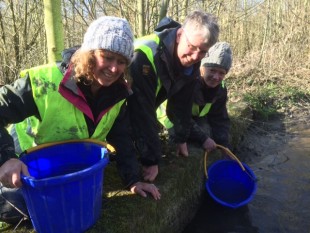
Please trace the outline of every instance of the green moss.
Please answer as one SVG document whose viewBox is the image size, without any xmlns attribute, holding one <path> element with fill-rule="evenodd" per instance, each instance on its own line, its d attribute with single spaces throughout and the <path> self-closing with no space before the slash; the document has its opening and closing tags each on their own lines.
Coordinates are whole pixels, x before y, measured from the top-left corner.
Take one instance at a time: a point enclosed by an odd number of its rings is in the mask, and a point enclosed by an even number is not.
<svg viewBox="0 0 310 233">
<path fill-rule="evenodd" d="M 202 182 L 204 178 L 203 169 L 203 155 L 202 150 L 191 148 L 191 155 L 187 158 L 180 157 L 180 158 L 170 155 L 163 159 L 160 169 L 160 173 L 155 183 L 160 189 L 162 196 L 161 200 L 156 201 L 149 197 L 145 198 L 126 192 L 117 192 L 121 186 L 121 183 L 117 182 L 108 185 L 107 195 L 110 196 L 102 212 L 102 217 L 97 223 L 89 232 L 105 232 L 109 233 L 136 232 L 179 232 L 194 214 L 200 198 L 200 194 L 203 189 Z M 105 184 L 109 182 L 111 173 L 106 176 Z M 179 214 L 185 211 L 185 209 L 187 214 Z"/>
</svg>

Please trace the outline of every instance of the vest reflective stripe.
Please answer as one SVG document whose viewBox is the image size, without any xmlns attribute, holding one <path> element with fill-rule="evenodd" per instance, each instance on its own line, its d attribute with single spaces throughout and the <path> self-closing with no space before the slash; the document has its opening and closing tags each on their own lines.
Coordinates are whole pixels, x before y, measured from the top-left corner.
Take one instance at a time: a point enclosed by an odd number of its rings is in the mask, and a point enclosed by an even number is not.
<svg viewBox="0 0 310 233">
<path fill-rule="evenodd" d="M 135 51 L 139 50 L 143 52 L 147 57 L 152 66 L 153 69 L 155 73 L 155 75 L 157 75 L 157 71 L 156 67 L 154 63 L 154 57 L 156 53 L 160 40 L 157 34 L 152 34 L 140 38 L 134 41 L 134 47 Z M 157 77 L 157 84 L 156 95 L 157 95 L 161 87 L 161 85 L 159 77 Z"/>
<path fill-rule="evenodd" d="M 158 121 L 167 129 L 171 128 L 173 127 L 173 123 L 169 120 L 166 114 L 166 112 L 167 100 L 166 100 L 157 108 L 156 113 Z M 196 116 L 201 117 L 206 116 L 210 110 L 212 103 L 206 103 L 202 110 L 200 111 L 198 105 L 194 103 L 192 107 L 192 116 Z M 221 84 L 224 89 L 225 86 L 224 81 L 222 81 Z"/>
<path fill-rule="evenodd" d="M 37 145 L 48 142 L 52 142 L 73 139 L 80 139 L 91 138 L 105 141 L 106 136 L 112 127 L 115 120 L 125 100 L 122 100 L 113 106 L 102 118 L 98 124 L 93 135 L 89 137 L 87 125 L 85 121 L 84 114 L 71 103 L 62 97 L 58 90 L 59 84 L 63 77 L 63 76 L 55 64 L 50 64 L 27 70 L 28 71 L 32 87 L 33 96 L 39 111 L 42 120 L 40 122 L 36 117 L 31 117 L 18 124 L 14 125 L 18 137 L 19 145 L 22 151 Z"/>
<path fill-rule="evenodd" d="M 34 138 L 37 132 L 38 127 L 40 123 L 40 122 L 36 117 L 32 116 L 32 117 L 27 118 L 22 122 L 13 125 L 13 128 L 16 132 L 17 136 L 17 140 L 15 140 L 15 147 L 19 148 L 20 149 L 15 151 L 19 153 L 23 151 L 36 145 L 34 142 Z"/>
<path fill-rule="evenodd" d="M 169 119 L 166 114 L 166 112 L 167 100 L 166 100 L 157 108 L 156 113 L 158 121 L 167 129 L 168 129 L 173 127 L 173 124 Z"/>
<path fill-rule="evenodd" d="M 135 51 L 138 50 L 142 51 L 147 57 L 152 66 L 153 70 L 157 76 L 157 72 L 156 67 L 154 63 L 154 57 L 158 47 L 160 40 L 157 34 L 152 34 L 147 36 L 137 39 L 134 44 L 135 46 Z M 167 100 L 165 100 L 156 110 L 157 119 L 164 127 L 169 128 L 173 127 L 173 123 L 169 120 L 166 114 L 166 110 Z M 160 77 L 157 77 L 157 80 L 156 97 L 161 87 Z"/>
<path fill-rule="evenodd" d="M 212 105 L 212 103 L 206 103 L 202 110 L 200 111 L 199 112 L 199 107 L 198 105 L 194 103 L 192 107 L 192 115 L 195 116 L 203 117 L 203 116 L 207 115 L 207 114 L 209 111 Z"/>
<path fill-rule="evenodd" d="M 173 127 L 173 123 L 169 120 L 166 114 L 166 112 L 167 100 L 166 100 L 157 108 L 156 113 L 158 121 L 167 129 L 171 128 Z M 197 104 L 193 104 L 192 111 L 192 115 L 195 116 L 203 117 L 204 116 L 208 113 L 212 105 L 212 103 L 207 103 L 202 110 L 202 111 L 199 112 L 199 107 Z"/>
<path fill-rule="evenodd" d="M 198 105 L 194 103 L 192 107 L 192 115 L 195 116 L 203 117 L 203 116 L 207 115 L 210 110 L 210 109 L 212 105 L 212 103 L 206 103 L 202 110 L 200 112 L 199 107 Z M 225 84 L 223 80 L 221 83 L 222 88 L 226 87 L 225 86 Z"/>
</svg>

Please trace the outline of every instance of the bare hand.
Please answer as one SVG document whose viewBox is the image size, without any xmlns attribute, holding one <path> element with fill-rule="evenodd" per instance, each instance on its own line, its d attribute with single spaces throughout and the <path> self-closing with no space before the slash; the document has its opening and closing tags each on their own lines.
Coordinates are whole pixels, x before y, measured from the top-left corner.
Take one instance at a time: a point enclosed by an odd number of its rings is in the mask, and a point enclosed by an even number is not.
<svg viewBox="0 0 310 233">
<path fill-rule="evenodd" d="M 148 181 L 153 182 L 157 176 L 158 174 L 158 165 L 153 165 L 151 166 L 143 166 L 143 177 L 145 181 Z"/>
<path fill-rule="evenodd" d="M 178 144 L 177 147 L 176 155 L 179 156 L 180 156 L 188 157 L 189 154 L 188 153 L 187 143 L 181 143 L 183 144 Z"/>
<path fill-rule="evenodd" d="M 138 194 L 143 197 L 147 197 L 147 192 L 151 194 L 155 200 L 159 200 L 161 196 L 160 192 L 159 194 L 159 189 L 153 184 L 146 183 L 142 182 L 138 182 L 136 183 L 130 187 L 131 192 L 134 193 Z"/>
<path fill-rule="evenodd" d="M 20 179 L 20 175 L 22 174 L 26 176 L 30 176 L 29 172 L 27 167 L 21 160 L 13 158 L 5 162 L 0 168 L 0 182 L 1 182 L 3 186 L 10 188 L 17 188 L 22 186 L 22 183 Z"/>
<path fill-rule="evenodd" d="M 208 152 L 210 152 L 215 149 L 216 149 L 216 144 L 214 140 L 210 138 L 207 138 L 203 144 L 203 148 Z"/>
</svg>

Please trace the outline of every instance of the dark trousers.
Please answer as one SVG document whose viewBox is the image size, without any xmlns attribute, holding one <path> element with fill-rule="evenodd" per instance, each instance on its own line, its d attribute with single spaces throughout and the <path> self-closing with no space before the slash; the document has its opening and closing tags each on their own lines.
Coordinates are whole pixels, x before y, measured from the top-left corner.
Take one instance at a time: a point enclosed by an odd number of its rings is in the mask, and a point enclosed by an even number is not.
<svg viewBox="0 0 310 233">
<path fill-rule="evenodd" d="M 25 217 L 25 214 L 28 218 L 28 213 L 25 201 L 23 197 L 22 192 L 20 189 L 14 188 L 13 189 L 4 187 L 0 182 L 0 221 L 5 222 L 11 224 L 17 224 L 21 219 Z"/>
</svg>

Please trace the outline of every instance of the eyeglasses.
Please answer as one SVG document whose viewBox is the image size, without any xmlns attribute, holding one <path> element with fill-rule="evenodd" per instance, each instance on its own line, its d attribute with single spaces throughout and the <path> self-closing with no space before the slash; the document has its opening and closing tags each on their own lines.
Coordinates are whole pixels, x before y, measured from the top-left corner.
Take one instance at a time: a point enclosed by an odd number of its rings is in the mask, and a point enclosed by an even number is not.
<svg viewBox="0 0 310 233">
<path fill-rule="evenodd" d="M 198 52 L 201 55 L 205 56 L 208 52 L 208 50 L 204 50 L 199 48 L 199 47 L 194 45 L 189 41 L 186 31 L 183 29 L 184 34 L 186 39 L 187 45 L 190 50 L 190 51 L 194 52 Z"/>
</svg>

